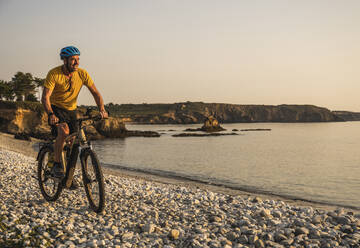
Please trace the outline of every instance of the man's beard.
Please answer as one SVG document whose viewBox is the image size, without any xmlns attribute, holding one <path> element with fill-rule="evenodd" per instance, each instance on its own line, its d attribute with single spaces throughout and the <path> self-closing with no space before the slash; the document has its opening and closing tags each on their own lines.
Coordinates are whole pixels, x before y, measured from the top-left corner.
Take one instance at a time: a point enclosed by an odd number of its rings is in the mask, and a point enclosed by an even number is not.
<svg viewBox="0 0 360 248">
<path fill-rule="evenodd" d="M 68 64 L 66 64 L 66 66 L 67 70 L 71 73 L 75 71 L 76 71 L 77 68 L 75 66 L 73 67 Z"/>
</svg>

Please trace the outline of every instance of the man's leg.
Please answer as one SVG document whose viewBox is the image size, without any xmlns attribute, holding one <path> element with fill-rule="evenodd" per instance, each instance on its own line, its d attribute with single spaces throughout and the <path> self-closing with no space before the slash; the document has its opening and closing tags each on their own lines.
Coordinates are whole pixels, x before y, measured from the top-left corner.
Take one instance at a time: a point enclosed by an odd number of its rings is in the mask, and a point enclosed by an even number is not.
<svg viewBox="0 0 360 248">
<path fill-rule="evenodd" d="M 64 145 L 66 137 L 69 135 L 69 128 L 67 124 L 65 123 L 61 123 L 57 125 L 57 137 L 55 141 L 54 148 L 54 173 L 56 174 L 55 176 L 59 177 L 63 177 L 64 175 L 64 169 L 61 163 L 60 164 L 61 159 L 61 155 Z"/>
</svg>

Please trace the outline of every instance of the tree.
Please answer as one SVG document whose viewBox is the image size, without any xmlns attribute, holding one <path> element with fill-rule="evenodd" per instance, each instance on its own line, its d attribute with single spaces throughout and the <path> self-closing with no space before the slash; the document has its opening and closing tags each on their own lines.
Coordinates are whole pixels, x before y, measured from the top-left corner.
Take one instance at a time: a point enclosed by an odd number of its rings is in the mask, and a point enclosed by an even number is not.
<svg viewBox="0 0 360 248">
<path fill-rule="evenodd" d="M 35 90 L 37 86 L 36 85 L 35 80 L 31 73 L 29 73 L 17 72 L 12 79 L 13 89 L 17 101 L 24 101 L 30 94 L 34 95 L 36 91 Z"/>
<path fill-rule="evenodd" d="M 43 87 L 45 82 L 45 79 L 41 79 L 41 78 L 36 77 L 34 78 L 34 82 L 37 88 L 38 87 Z"/>
<path fill-rule="evenodd" d="M 33 94 L 30 94 L 26 96 L 25 101 L 37 102 L 38 101 L 37 97 Z"/>
<path fill-rule="evenodd" d="M 41 99 L 41 95 L 39 94 L 41 94 L 40 89 L 44 89 L 43 88 L 45 82 L 45 79 L 40 78 L 36 77 L 35 77 L 34 81 L 38 92 L 38 99 Z"/>
<path fill-rule="evenodd" d="M 4 80 L 0 80 L 0 99 L 1 99 L 3 98 L 5 93 L 7 90 L 7 86 L 5 81 Z"/>
<path fill-rule="evenodd" d="M 7 100 L 13 100 L 15 96 L 14 92 L 12 88 L 12 84 L 11 82 L 7 82 L 3 80 L 0 80 L 0 100 L 4 99 Z"/>
<path fill-rule="evenodd" d="M 17 101 L 38 101 L 36 96 L 36 92 L 38 92 L 38 96 L 40 100 L 40 89 L 44 86 L 45 79 L 40 78 L 36 77 L 33 77 L 31 73 L 17 72 L 13 77 L 11 81 L 7 82 L 3 80 L 0 80 L 0 100 L 4 99 L 7 100 L 13 100 L 16 98 Z"/>
</svg>

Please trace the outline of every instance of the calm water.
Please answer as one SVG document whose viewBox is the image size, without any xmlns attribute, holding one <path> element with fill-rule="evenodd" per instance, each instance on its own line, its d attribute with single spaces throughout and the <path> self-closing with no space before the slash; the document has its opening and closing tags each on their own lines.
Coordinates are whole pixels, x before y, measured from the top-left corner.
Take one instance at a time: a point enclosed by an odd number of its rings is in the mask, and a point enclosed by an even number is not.
<svg viewBox="0 0 360 248">
<path fill-rule="evenodd" d="M 160 174 L 170 174 L 238 188 L 300 198 L 319 202 L 330 203 L 346 206 L 360 207 L 360 122 L 346 122 L 344 123 L 291 123 L 287 124 L 273 123 L 239 124 L 227 124 L 223 125 L 230 133 L 232 129 L 263 128 L 271 128 L 271 131 L 246 132 L 239 132 L 239 136 L 197 137 L 171 137 L 172 134 L 179 133 L 188 127 L 195 128 L 202 125 L 126 125 L 129 130 L 153 130 L 162 133 L 161 138 L 148 138 L 136 137 L 98 141 L 94 143 L 94 147 L 103 163 L 107 165 L 127 167 L 149 171 Z"/>
</svg>

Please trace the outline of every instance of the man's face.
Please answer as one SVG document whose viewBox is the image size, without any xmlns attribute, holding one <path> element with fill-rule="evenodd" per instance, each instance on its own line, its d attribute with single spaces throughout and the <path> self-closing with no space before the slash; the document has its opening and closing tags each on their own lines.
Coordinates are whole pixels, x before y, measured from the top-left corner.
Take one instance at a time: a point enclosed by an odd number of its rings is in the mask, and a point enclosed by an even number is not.
<svg viewBox="0 0 360 248">
<path fill-rule="evenodd" d="M 79 57 L 80 56 L 76 55 L 65 59 L 64 62 L 64 64 L 66 64 L 69 71 L 72 72 L 76 71 L 78 69 L 79 63 Z"/>
</svg>

